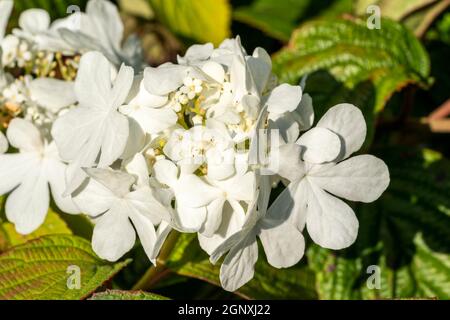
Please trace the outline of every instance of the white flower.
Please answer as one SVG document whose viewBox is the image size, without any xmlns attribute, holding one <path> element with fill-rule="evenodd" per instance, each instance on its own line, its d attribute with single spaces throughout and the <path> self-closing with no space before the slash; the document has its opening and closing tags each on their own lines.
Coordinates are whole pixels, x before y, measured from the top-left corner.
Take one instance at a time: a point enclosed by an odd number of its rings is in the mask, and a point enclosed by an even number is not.
<svg viewBox="0 0 450 320">
<path fill-rule="evenodd" d="M 301 131 L 304 131 L 310 129 L 314 121 L 314 114 L 311 97 L 307 94 L 302 94 L 302 88 L 299 86 L 293 86 L 286 84 L 282 84 L 272 90 L 266 101 L 266 103 L 268 114 L 268 118 L 273 124 L 275 128 L 280 130 L 281 138 L 283 143 L 294 142 L 298 137 Z"/>
<path fill-rule="evenodd" d="M 16 230 L 23 235 L 33 232 L 44 222 L 49 206 L 49 185 L 55 202 L 60 209 L 68 213 L 79 213 L 78 209 L 69 198 L 63 198 L 62 194 L 65 189 L 65 174 L 66 166 L 60 159 L 55 144 L 49 143 L 42 138 L 38 129 L 26 120 L 14 119 L 10 124 L 7 133 L 8 140 L 13 147 L 19 149 L 19 153 L 0 155 L 0 194 L 5 194 L 12 191 L 7 200 L 5 209 L 8 220 L 15 224 Z"/>
<path fill-rule="evenodd" d="M 0 61 L 4 66 L 9 67 L 14 67 L 14 65 L 16 61 L 18 53 L 20 41 L 16 36 L 12 35 L 8 35 L 1 41 L 0 46 L 1 51 L 2 49 L 2 53 L 0 57 Z"/>
<path fill-rule="evenodd" d="M 75 94 L 80 106 L 69 111 L 56 120 L 52 129 L 53 136 L 63 159 L 70 162 L 68 173 L 68 188 L 67 193 L 71 193 L 86 179 L 79 168 L 90 167 L 106 168 L 121 156 L 125 149 L 129 134 L 129 123 L 127 117 L 121 114 L 117 110 L 124 102 L 130 90 L 133 80 L 133 71 L 131 67 L 122 66 L 114 81 L 111 80 L 113 67 L 110 63 L 100 52 L 90 52 L 82 56 L 75 86 Z"/>
<path fill-rule="evenodd" d="M 3 154 L 8 150 L 9 146 L 8 142 L 4 134 L 0 130 L 0 154 Z"/>
<path fill-rule="evenodd" d="M 121 106 L 119 110 L 122 113 L 135 120 L 140 126 L 144 132 L 151 134 L 157 134 L 172 126 L 177 122 L 178 118 L 174 110 L 166 105 L 168 101 L 168 96 L 159 96 L 150 94 L 145 88 L 143 78 L 142 76 L 136 76 L 130 93 L 130 97 L 125 105 Z"/>
<path fill-rule="evenodd" d="M 159 225 L 163 219 L 170 222 L 170 212 L 157 198 L 155 192 L 150 188 L 146 162 L 142 155 L 138 155 L 134 160 L 138 162 L 130 167 L 137 169 L 134 175 L 120 171 L 114 171 L 110 169 L 85 169 L 90 178 L 86 187 L 73 198 L 82 211 L 95 218 L 95 226 L 92 241 L 93 250 L 102 258 L 111 261 L 116 261 L 132 248 L 135 242 L 137 232 L 146 253 L 154 264 L 157 253 L 155 249 L 160 250 L 158 235 L 155 230 L 155 226 Z M 162 228 L 166 229 L 167 223 Z"/>
<path fill-rule="evenodd" d="M 20 29 L 14 29 L 13 32 L 16 36 L 27 40 L 33 42 L 35 36 L 48 30 L 50 26 L 50 16 L 46 10 L 40 9 L 29 9 L 22 12 L 19 18 L 19 25 Z"/>
<path fill-rule="evenodd" d="M 366 125 L 361 111 L 353 105 L 341 104 L 329 109 L 315 128 L 302 135 L 296 144 L 287 144 L 280 148 L 282 161 L 279 174 L 291 182 L 274 202 L 269 210 L 269 215 L 280 214 L 289 216 L 299 230 L 303 230 L 305 223 L 312 240 L 323 247 L 334 249 L 341 249 L 349 246 L 356 240 L 358 229 L 358 221 L 353 211 L 346 203 L 332 195 L 353 201 L 370 202 L 374 201 L 382 194 L 389 184 L 389 170 L 382 160 L 370 155 L 359 155 L 346 160 L 350 155 L 360 149 L 364 141 L 366 133 Z"/>
<path fill-rule="evenodd" d="M 13 8 L 13 1 L 11 0 L 0 0 L 0 45 L 4 38 L 9 18 Z"/>
<path fill-rule="evenodd" d="M 197 232 L 202 226 L 205 221 L 207 214 L 206 206 L 221 196 L 221 190 L 210 185 L 201 178 L 191 173 L 180 172 L 176 165 L 172 162 L 168 160 L 158 160 L 155 164 L 153 169 L 157 180 L 161 183 L 170 187 L 173 192 L 176 202 L 176 208 L 173 219 L 173 226 L 183 232 Z"/>
<path fill-rule="evenodd" d="M 28 86 L 31 100 L 32 100 L 42 107 L 55 114 L 56 114 L 62 109 L 75 104 L 77 100 L 74 89 L 74 82 L 67 81 L 51 78 L 38 78 L 31 81 Z"/>
<path fill-rule="evenodd" d="M 234 233 L 240 230 L 245 220 L 245 209 L 249 204 L 253 202 L 256 196 L 256 181 L 254 172 L 248 172 L 244 175 L 238 174 L 226 180 L 220 181 L 215 181 L 209 180 L 210 184 L 217 188 L 221 191 L 216 199 L 211 202 L 207 207 L 207 218 L 199 233 L 199 239 L 201 247 L 210 255 L 217 246 Z"/>
<path fill-rule="evenodd" d="M 269 200 L 270 190 L 270 182 L 268 177 L 263 177 L 260 186 L 259 197 L 250 205 L 246 214 L 246 218 L 240 230 L 230 236 L 217 247 L 211 255 L 210 260 L 214 264 L 225 254 L 228 252 L 221 266 L 220 273 L 220 279 L 223 289 L 230 291 L 235 291 L 253 278 L 254 274 L 254 266 L 258 258 L 258 249 L 257 238 L 259 236 L 269 263 L 276 268 L 286 268 L 294 265 L 303 257 L 304 253 L 305 245 L 303 236 L 300 231 L 287 220 L 285 216 L 279 214 L 278 212 L 266 213 L 266 208 Z"/>
<path fill-rule="evenodd" d="M 214 119 L 209 119 L 206 127 L 199 125 L 193 127 L 188 130 L 181 129 L 177 129 L 173 131 L 163 149 L 166 156 L 176 163 L 181 166 L 184 171 L 192 173 L 202 165 L 207 165 L 207 176 L 212 179 L 220 180 L 225 179 L 231 176 L 235 173 L 235 158 L 234 143 L 228 135 L 225 129 L 221 131 L 213 127 Z"/>
<path fill-rule="evenodd" d="M 138 38 L 131 36 L 123 42 L 124 27 L 117 8 L 114 4 L 109 1 L 103 0 L 90 0 L 87 4 L 86 9 L 86 13 L 78 13 L 75 18 L 79 20 L 79 25 L 74 27 L 67 27 L 68 22 L 56 24 L 55 28 L 67 44 L 76 51 L 83 53 L 89 51 L 101 51 L 114 65 L 119 66 L 122 62 L 135 68 L 137 72 L 141 70 L 143 64 L 142 51 Z M 68 23 L 73 24 L 73 20 Z"/>
</svg>

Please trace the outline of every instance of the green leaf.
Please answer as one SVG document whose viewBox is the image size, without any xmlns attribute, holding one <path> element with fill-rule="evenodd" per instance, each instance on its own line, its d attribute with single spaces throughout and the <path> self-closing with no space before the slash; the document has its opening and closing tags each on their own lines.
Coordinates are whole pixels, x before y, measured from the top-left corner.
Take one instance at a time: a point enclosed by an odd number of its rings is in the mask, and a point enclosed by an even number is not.
<svg viewBox="0 0 450 320">
<path fill-rule="evenodd" d="M 238 7 L 233 13 L 233 17 L 237 20 L 248 24 L 261 30 L 275 38 L 285 41 L 289 40 L 291 33 L 297 25 L 297 21 L 304 13 L 309 5 L 308 1 L 300 0 L 289 0 L 285 1 L 271 0 L 259 0 L 253 2 L 250 6 Z"/>
<path fill-rule="evenodd" d="M 12 248 L 0 255 L 0 299 L 79 299 L 87 298 L 98 288 L 108 281 L 118 272 L 130 262 L 128 261 L 120 262 L 113 264 L 108 263 L 98 258 L 92 250 L 90 242 L 78 237 L 69 235 L 52 235 L 42 237 Z M 80 289 L 69 289 L 67 285 L 70 276 L 77 276 L 70 268 L 74 266 L 79 267 L 80 273 Z"/>
<path fill-rule="evenodd" d="M 387 148 L 380 157 L 387 160 L 391 175 L 391 185 L 385 194 L 375 203 L 356 206 L 360 225 L 359 235 L 355 244 L 345 251 L 335 252 L 315 246 L 310 246 L 307 252 L 308 260 L 317 276 L 317 286 L 320 299 L 371 299 L 410 298 L 414 297 L 450 299 L 450 162 L 435 152 L 427 150 L 403 150 L 396 148 Z M 375 265 L 380 268 L 380 289 L 371 289 L 366 285 L 372 273 L 367 271 L 369 266 Z"/>
<path fill-rule="evenodd" d="M 14 10 L 15 16 L 24 11 L 31 8 L 40 8 L 46 10 L 50 14 L 53 19 L 61 18 L 69 15 L 74 12 L 69 9 L 77 8 L 73 6 L 78 6 L 82 12 L 86 6 L 87 0 L 56 0 L 52 1 L 44 0 L 29 0 L 25 1 L 21 0 L 14 0 Z"/>
<path fill-rule="evenodd" d="M 371 5 L 377 5 L 380 9 L 383 17 L 403 22 L 407 26 L 414 31 L 417 36 L 422 36 L 435 19 L 447 8 L 450 6 L 450 2 L 446 0 L 398 0 L 394 1 L 384 0 L 358 0 L 355 9 L 355 13 L 359 15 L 363 15 L 367 13 L 367 7 Z"/>
<path fill-rule="evenodd" d="M 17 233 L 13 224 L 8 222 L 1 224 L 0 228 L 2 229 L 9 247 L 15 246 L 26 242 L 29 240 L 37 238 L 41 236 L 49 235 L 54 234 L 72 234 L 66 223 L 59 216 L 59 215 L 50 209 L 44 222 L 43 225 L 34 232 L 28 235 L 22 235 Z"/>
<path fill-rule="evenodd" d="M 233 18 L 239 21 L 261 30 L 272 37 L 284 41 L 289 40 L 291 34 L 300 21 L 308 18 L 320 16 L 336 16 L 344 12 L 352 12 L 352 1 L 346 0 L 334 0 L 323 2 L 308 0 L 286 0 L 282 1 L 276 0 L 254 0 L 250 5 L 237 7 L 233 12 Z"/>
<path fill-rule="evenodd" d="M 357 19 L 353 20 L 334 19 L 326 21 L 314 21 L 303 25 L 294 33 L 289 45 L 274 56 L 274 70 L 280 77 L 282 82 L 298 83 L 300 78 L 306 74 L 310 74 L 319 70 L 326 70 L 339 82 L 349 89 L 353 89 L 360 83 L 370 80 L 374 85 L 376 95 L 373 110 L 377 111 L 382 110 L 386 102 L 395 91 L 410 83 L 427 84 L 430 70 L 429 59 L 426 52 L 418 40 L 404 27 L 400 24 L 389 20 L 382 19 L 382 28 L 371 30 L 367 28 L 365 21 Z"/>
<path fill-rule="evenodd" d="M 186 38 L 199 42 L 211 42 L 216 45 L 220 44 L 222 40 L 228 37 L 230 33 L 231 13 L 230 5 L 227 0 L 148 0 L 155 14 L 156 18 L 160 21 L 173 32 Z"/>
<path fill-rule="evenodd" d="M 367 12 L 367 8 L 372 5 L 376 5 L 380 8 L 382 16 L 388 18 L 395 20 L 400 20 L 413 12 L 428 6 L 439 1 L 433 0 L 398 0 L 394 1 L 386 0 L 357 0 L 355 7 L 355 13 L 359 15 L 365 15 Z"/>
<path fill-rule="evenodd" d="M 93 294 L 93 296 L 88 300 L 170 300 L 170 299 L 159 295 L 147 292 L 139 291 L 133 291 L 111 290 L 106 290 L 108 291 Z"/>
<path fill-rule="evenodd" d="M 272 267 L 267 263 L 262 250 L 260 250 L 260 256 L 256 265 L 254 278 L 235 293 L 244 298 L 251 299 L 314 299 L 316 296 L 314 285 L 314 274 L 303 264 L 287 269 L 276 269 Z M 171 255 L 165 265 L 178 274 L 202 280 L 218 286 L 220 286 L 219 276 L 220 270 L 220 265 L 214 266 L 209 262 L 207 254 L 202 251 L 199 246 L 195 236 L 191 234 L 181 234 L 177 244 Z"/>
</svg>

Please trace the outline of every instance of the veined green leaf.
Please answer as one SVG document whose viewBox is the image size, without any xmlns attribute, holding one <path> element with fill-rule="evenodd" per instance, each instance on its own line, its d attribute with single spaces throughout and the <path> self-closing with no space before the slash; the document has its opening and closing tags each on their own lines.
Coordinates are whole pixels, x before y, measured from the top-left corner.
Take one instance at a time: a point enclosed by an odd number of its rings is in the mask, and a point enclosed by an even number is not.
<svg viewBox="0 0 450 320">
<path fill-rule="evenodd" d="M 9 222 L 2 223 L 0 227 L 3 230 L 9 248 L 10 247 L 25 243 L 28 241 L 42 236 L 54 234 L 72 234 L 66 223 L 59 216 L 59 215 L 50 209 L 44 222 L 43 225 L 34 232 L 28 235 L 22 235 L 17 233 L 13 224 Z"/>
<path fill-rule="evenodd" d="M 92 250 L 90 242 L 78 237 L 69 235 L 52 235 L 42 237 L 12 248 L 0 255 L 0 299 L 82 299 L 87 297 L 109 280 L 118 272 L 130 262 L 128 261 L 111 264 L 99 259 Z M 79 289 L 77 289 L 77 282 L 78 270 L 80 283 Z"/>
<path fill-rule="evenodd" d="M 370 107 L 374 112 L 382 110 L 390 97 L 394 92 L 411 83 L 427 85 L 430 68 L 429 58 L 419 41 L 402 25 L 393 21 L 382 19 L 381 29 L 368 30 L 365 21 L 356 19 L 352 20 L 335 19 L 331 20 L 315 21 L 304 24 L 295 31 L 288 46 L 274 56 L 274 70 L 282 82 L 298 83 L 302 76 L 321 70 L 325 70 L 340 84 L 348 91 L 356 90 L 360 84 L 369 81 L 373 85 L 374 97 Z M 329 84 L 322 84 L 322 88 L 327 86 Z"/>
<path fill-rule="evenodd" d="M 247 284 L 238 290 L 236 294 L 248 299 L 312 299 L 316 298 L 314 276 L 313 272 L 304 265 L 299 265 L 295 267 L 287 269 L 276 269 L 272 267 L 266 262 L 261 249 L 260 256 L 256 265 L 254 278 Z M 191 234 L 182 234 L 179 239 L 177 245 L 165 265 L 178 274 L 203 280 L 215 285 L 220 286 L 219 276 L 220 270 L 220 265 L 213 266 L 209 261 L 207 254 L 202 251 L 199 246 L 196 237 Z"/>
<path fill-rule="evenodd" d="M 111 290 L 106 290 L 108 291 L 93 294 L 93 296 L 88 300 L 171 300 L 167 298 L 156 294 L 140 291 L 133 291 Z"/>
<path fill-rule="evenodd" d="M 231 13 L 230 5 L 227 0 L 148 0 L 155 14 L 156 18 L 160 21 L 173 32 L 189 39 L 201 42 L 211 42 L 217 45 L 223 40 L 228 37 L 230 33 Z"/>
</svg>

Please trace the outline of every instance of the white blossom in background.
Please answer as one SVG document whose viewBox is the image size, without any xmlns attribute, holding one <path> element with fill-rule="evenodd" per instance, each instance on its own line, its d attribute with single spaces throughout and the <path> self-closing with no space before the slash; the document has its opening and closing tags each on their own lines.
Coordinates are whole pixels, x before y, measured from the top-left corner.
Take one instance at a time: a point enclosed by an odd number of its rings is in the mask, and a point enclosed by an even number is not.
<svg viewBox="0 0 450 320">
<path fill-rule="evenodd" d="M 261 243 L 269 263 L 276 268 L 286 268 L 294 265 L 303 257 L 305 248 L 304 231 L 320 246 L 339 250 L 351 245 L 358 235 L 358 221 L 352 209 L 340 199 L 367 202 L 375 201 L 389 185 L 389 171 L 383 161 L 371 155 L 350 156 L 361 148 L 365 139 L 366 125 L 361 111 L 353 105 L 343 104 L 330 108 L 314 127 L 313 99 L 305 92 L 305 79 L 298 85 L 279 83 L 273 74 L 271 58 L 263 48 L 257 48 L 249 55 L 243 47 L 239 38 L 227 39 L 216 49 L 211 43 L 191 46 L 175 63 L 168 63 L 155 67 L 146 67 L 142 60 L 142 51 L 137 37 L 123 38 L 124 28 L 116 6 L 105 0 L 88 0 L 86 12 L 52 22 L 45 10 L 31 9 L 23 12 L 13 34 L 5 35 L 6 26 L 13 4 L 11 0 L 0 0 L 0 107 L 8 112 L 13 121 L 2 123 L 6 137 L 0 132 L 0 195 L 7 195 L 6 215 L 20 233 L 29 234 L 42 224 L 48 210 L 51 194 L 57 206 L 66 213 L 85 213 L 95 224 L 92 242 L 93 249 L 103 260 L 116 261 L 133 248 L 137 236 L 153 265 L 170 231 L 196 234 L 202 249 L 209 254 L 212 264 L 224 257 L 220 273 L 221 284 L 226 290 L 234 291 L 252 279 L 258 256 L 258 238 Z M 64 76 L 51 71 L 56 61 L 63 58 L 67 63 Z M 275 185 L 285 190 L 270 204 L 272 189 Z M 18 68 L 25 74 L 14 79 L 11 68 Z"/>
</svg>

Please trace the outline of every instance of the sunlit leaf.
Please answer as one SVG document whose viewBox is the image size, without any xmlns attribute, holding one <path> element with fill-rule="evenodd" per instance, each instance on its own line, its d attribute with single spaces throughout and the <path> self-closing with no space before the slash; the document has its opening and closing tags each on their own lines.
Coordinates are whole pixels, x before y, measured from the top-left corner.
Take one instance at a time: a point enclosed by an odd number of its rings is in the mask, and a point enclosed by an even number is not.
<svg viewBox="0 0 450 320">
<path fill-rule="evenodd" d="M 99 259 L 92 250 L 90 242 L 78 237 L 69 235 L 53 235 L 42 237 L 12 248 L 0 255 L 0 299 L 81 299 L 87 297 L 109 280 L 118 272 L 130 262 L 128 261 L 111 264 Z M 76 279 L 78 269 L 80 273 L 80 286 L 77 290 Z"/>
<path fill-rule="evenodd" d="M 230 33 L 231 11 L 230 6 L 227 0 L 148 0 L 155 14 L 156 18 L 172 31 L 186 38 L 200 42 L 211 42 L 217 45 L 223 40 L 228 37 Z"/>
</svg>

